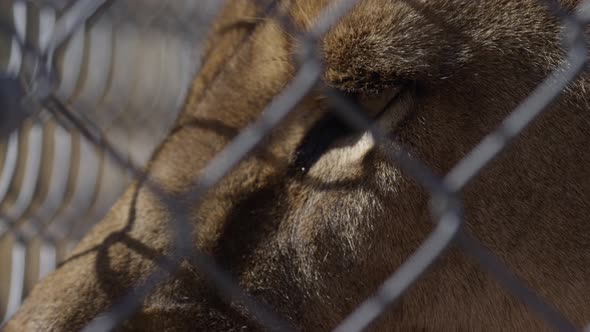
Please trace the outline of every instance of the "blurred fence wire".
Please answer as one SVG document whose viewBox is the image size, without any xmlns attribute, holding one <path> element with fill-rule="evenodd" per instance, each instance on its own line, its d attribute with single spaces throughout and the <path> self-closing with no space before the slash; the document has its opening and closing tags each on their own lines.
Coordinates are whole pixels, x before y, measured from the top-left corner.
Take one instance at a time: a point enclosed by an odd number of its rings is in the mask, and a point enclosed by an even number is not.
<svg viewBox="0 0 590 332">
<path fill-rule="evenodd" d="M 0 62 L 0 101 L 1 133 L 5 137 L 0 147 L 0 312 L 9 317 L 36 281 L 54 268 L 70 247 L 104 214 L 131 179 L 144 176 L 142 169 L 154 149 L 172 125 L 198 64 L 200 39 L 222 3 L 218 1 L 189 1 L 129 0 L 0 0 Z M 502 263 L 462 226 L 463 214 L 460 192 L 563 92 L 586 65 L 586 43 L 584 31 L 589 18 L 590 1 L 584 1 L 576 14 L 567 15 L 552 1 L 540 0 L 563 21 L 568 52 L 564 62 L 504 120 L 499 128 L 487 136 L 444 177 L 438 177 L 422 162 L 409 156 L 398 143 L 391 149 L 391 139 L 370 121 L 357 105 L 339 92 L 327 89 L 326 93 L 339 116 L 352 126 L 371 133 L 377 143 L 383 146 L 389 159 L 424 187 L 431 195 L 435 229 L 422 244 L 382 286 L 374 297 L 367 299 L 337 327 L 336 331 L 361 331 L 383 313 L 453 244 L 457 244 L 517 297 L 543 316 L 552 327 L 571 332 L 577 328 L 515 277 Z M 237 165 L 270 133 L 321 80 L 323 67 L 317 43 L 359 0 L 340 0 L 333 3 L 308 32 L 291 31 L 300 41 L 304 51 L 294 78 L 266 108 L 258 120 L 245 129 L 210 162 L 191 191 L 188 201 L 196 202 Z M 149 183 L 174 214 L 175 256 L 162 262 L 164 268 L 150 276 L 140 288 L 135 289 L 87 326 L 86 331 L 110 330 L 132 315 L 142 302 L 179 264 L 175 258 L 188 257 L 210 277 L 224 297 L 240 302 L 269 329 L 290 329 L 288 324 L 245 292 L 207 256 L 194 249 L 190 242 L 189 208 L 176 201 L 154 182 Z M 265 15 L 277 15 L 277 1 L 271 1 Z M 288 18 L 280 16 L 284 29 L 294 29 Z"/>
</svg>

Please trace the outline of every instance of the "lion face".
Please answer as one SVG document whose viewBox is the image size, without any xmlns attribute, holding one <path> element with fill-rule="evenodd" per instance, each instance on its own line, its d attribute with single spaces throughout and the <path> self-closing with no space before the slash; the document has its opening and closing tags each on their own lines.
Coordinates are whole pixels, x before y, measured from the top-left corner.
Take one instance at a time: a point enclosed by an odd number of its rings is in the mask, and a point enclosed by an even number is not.
<svg viewBox="0 0 590 332">
<path fill-rule="evenodd" d="M 389 158 L 391 151 L 405 150 L 441 179 L 564 61 L 566 50 L 561 43 L 562 25 L 547 7 L 534 0 L 504 0 L 476 1 L 362 0 L 318 42 L 323 68 L 321 81 L 255 151 L 216 186 L 194 210 L 195 244 L 238 279 L 241 286 L 304 331 L 332 329 L 369 295 L 415 251 L 432 232 L 437 216 L 430 215 L 430 194 L 418 180 Z M 467 229 L 492 250 L 512 270 L 578 325 L 590 319 L 590 308 L 583 303 L 589 294 L 587 252 L 582 244 L 590 233 L 588 222 L 590 182 L 583 160 L 590 160 L 586 147 L 590 124 L 587 112 L 586 77 L 581 78 L 504 154 L 461 191 Z M 208 161 L 245 127 L 254 121 L 295 76 L 299 65 L 292 57 L 299 45 L 279 19 L 253 20 L 262 10 L 254 5 L 232 0 L 217 21 L 202 70 L 195 81 L 178 124 L 153 159 L 149 170 L 151 177 L 181 196 L 201 174 Z M 84 256 L 66 264 L 38 287 L 14 321 L 14 327 L 30 319 L 42 327 L 50 318 L 58 331 L 80 326 L 111 304 L 127 288 L 104 286 L 106 279 L 126 285 L 149 274 L 156 264 L 125 241 L 111 240 L 114 233 L 144 244 L 159 254 L 168 252 L 171 215 L 160 199 L 139 182 L 116 206 L 111 213 L 76 250 Z M 443 257 L 373 328 L 378 329 L 474 329 L 491 326 L 501 329 L 542 328 L 542 320 L 515 299 L 456 247 Z M 219 300 L 202 274 L 188 264 L 175 279 L 157 291 L 128 325 L 135 328 L 180 330 L 195 326 L 224 331 L 239 326 L 257 326 L 240 304 L 216 305 Z M 338 91 L 358 105 L 388 139 L 382 142 L 365 131 L 354 130 L 340 120 L 328 91 Z M 312 29 L 321 12 L 332 4 L 328 1 L 282 1 L 277 9 L 303 31 Z M 38 319 L 31 307 L 51 297 L 58 301 Z M 79 295 L 59 298 L 60 288 L 77 287 Z M 87 247 L 103 246 L 109 260 L 99 253 L 87 252 Z M 577 1 L 562 1 L 565 10 L 572 12 Z"/>
</svg>

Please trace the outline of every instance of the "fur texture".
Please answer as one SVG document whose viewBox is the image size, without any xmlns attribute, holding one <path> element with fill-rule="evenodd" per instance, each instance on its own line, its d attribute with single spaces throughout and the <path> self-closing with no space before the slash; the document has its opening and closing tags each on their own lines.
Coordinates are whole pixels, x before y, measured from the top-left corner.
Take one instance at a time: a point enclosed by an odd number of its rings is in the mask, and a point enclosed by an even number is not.
<svg viewBox="0 0 590 332">
<path fill-rule="evenodd" d="M 330 110 L 326 98 L 319 89 L 302 101 L 295 112 L 248 158 L 210 193 L 191 221 L 198 227 L 194 243 L 232 273 L 244 289 L 266 303 L 302 331 L 323 331 L 334 327 L 402 263 L 433 230 L 426 192 L 385 158 L 382 151 L 363 133 L 344 135 L 313 161 L 307 173 L 293 175 L 288 169 L 308 131 Z M 563 60 L 564 50 L 559 42 L 562 26 L 538 0 L 362 0 L 321 42 L 325 63 L 325 83 L 367 103 L 397 86 L 408 87 L 401 102 L 409 115 L 401 121 L 385 121 L 384 127 L 438 174 L 443 175 L 483 138 Z M 590 222 L 590 179 L 588 142 L 590 138 L 589 80 L 582 76 L 514 145 L 463 191 L 468 228 L 490 248 L 523 280 L 579 326 L 590 321 Z M 156 153 L 149 167 L 151 176 L 181 197 L 199 175 L 201 169 L 287 85 L 297 68 L 292 58 L 296 44 L 275 19 L 260 18 L 267 1 L 230 1 L 215 25 L 201 71 L 174 130 Z M 159 198 L 140 182 L 132 186 L 107 216 L 79 245 L 70 259 L 38 285 L 9 325 L 7 331 L 76 331 L 148 275 L 170 247 L 171 215 Z M 400 301 L 371 327 L 376 330 L 532 330 L 548 329 L 543 320 L 515 298 L 459 249 L 451 249 Z M 182 270 L 162 286 L 122 328 L 141 331 L 228 331 L 261 328 L 239 304 L 227 304 L 197 268 L 184 262 Z M 302 29 L 308 29 L 330 0 L 283 0 L 278 7 Z M 561 2 L 570 12 L 579 1 L 565 0 Z"/>
</svg>

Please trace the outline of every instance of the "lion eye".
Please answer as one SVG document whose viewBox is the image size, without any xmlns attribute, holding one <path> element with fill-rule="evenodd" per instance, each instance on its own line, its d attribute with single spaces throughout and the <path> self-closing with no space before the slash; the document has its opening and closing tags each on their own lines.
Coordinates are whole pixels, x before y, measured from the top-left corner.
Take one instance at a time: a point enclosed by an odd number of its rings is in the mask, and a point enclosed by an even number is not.
<svg viewBox="0 0 590 332">
<path fill-rule="evenodd" d="M 332 145 L 335 141 L 346 136 L 353 134 L 356 130 L 348 125 L 339 115 L 334 112 L 329 112 L 316 123 L 308 132 L 298 147 L 295 152 L 294 158 L 289 168 L 290 175 L 305 175 L 309 170 Z M 402 90 L 402 86 L 396 86 L 384 90 L 382 93 L 373 95 L 361 94 L 362 93 L 347 94 L 351 102 L 362 108 L 371 118 L 375 119 L 385 111 Z"/>
<path fill-rule="evenodd" d="M 309 170 L 330 147 L 335 141 L 353 133 L 355 131 L 336 114 L 330 112 L 320 119 L 308 132 L 296 150 L 293 161 L 289 168 L 290 175 L 305 175 Z"/>
</svg>

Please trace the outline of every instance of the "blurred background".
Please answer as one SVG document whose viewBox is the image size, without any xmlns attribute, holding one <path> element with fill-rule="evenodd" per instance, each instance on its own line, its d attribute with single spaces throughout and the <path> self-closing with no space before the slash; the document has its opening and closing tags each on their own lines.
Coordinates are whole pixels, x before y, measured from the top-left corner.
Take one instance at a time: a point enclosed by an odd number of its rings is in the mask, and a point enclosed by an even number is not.
<svg viewBox="0 0 590 332">
<path fill-rule="evenodd" d="M 70 0 L 25 1 L 0 0 L 0 193 L 0 316 L 4 320 L 13 313 L 38 279 L 54 269 L 85 232 L 105 214 L 132 179 L 132 175 L 114 161 L 103 146 L 86 140 L 76 128 L 65 125 L 44 108 L 24 101 L 31 91 L 45 91 L 46 86 L 36 81 L 38 74 L 46 69 L 35 52 L 53 49 L 55 37 L 78 14 L 76 6 L 84 1 Z M 82 24 L 72 29 L 70 36 L 50 53 L 54 80 L 50 80 L 59 99 L 80 117 L 95 125 L 94 134 L 112 143 L 125 159 L 141 166 L 145 165 L 154 149 L 167 133 L 182 105 L 192 77 L 198 68 L 202 45 L 209 24 L 222 4 L 222 0 L 110 0 Z"/>
</svg>

